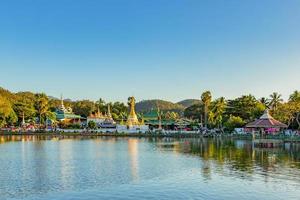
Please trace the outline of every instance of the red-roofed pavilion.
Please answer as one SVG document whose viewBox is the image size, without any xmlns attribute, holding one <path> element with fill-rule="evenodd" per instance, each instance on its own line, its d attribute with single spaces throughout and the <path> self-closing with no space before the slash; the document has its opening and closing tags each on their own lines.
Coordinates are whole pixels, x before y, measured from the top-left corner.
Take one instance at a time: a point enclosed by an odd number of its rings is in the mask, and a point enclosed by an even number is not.
<svg viewBox="0 0 300 200">
<path fill-rule="evenodd" d="M 262 133 L 266 132 L 269 133 L 279 132 L 280 130 L 281 129 L 289 127 L 287 125 L 276 120 L 270 115 L 268 110 L 265 110 L 264 114 L 258 119 L 253 122 L 248 123 L 245 127 L 248 128 L 255 129 L 259 129 L 263 132 Z"/>
</svg>

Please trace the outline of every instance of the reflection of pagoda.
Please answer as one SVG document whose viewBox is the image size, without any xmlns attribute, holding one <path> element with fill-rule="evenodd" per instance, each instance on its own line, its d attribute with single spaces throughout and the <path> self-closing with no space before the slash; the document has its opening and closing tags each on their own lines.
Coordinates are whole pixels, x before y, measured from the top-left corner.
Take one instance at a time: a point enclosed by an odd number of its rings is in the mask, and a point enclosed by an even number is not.
<svg viewBox="0 0 300 200">
<path fill-rule="evenodd" d="M 74 114 L 72 109 L 71 107 L 65 108 L 63 100 L 63 98 L 61 95 L 61 104 L 59 108 L 57 108 L 56 113 L 56 119 L 60 121 L 80 121 L 80 119 L 82 119 L 80 115 L 76 115 Z"/>
<path fill-rule="evenodd" d="M 139 124 L 138 118 L 135 112 L 135 98 L 133 97 L 129 97 L 128 99 L 128 103 L 130 107 L 130 111 L 129 116 L 128 116 L 126 125 L 129 126 L 134 126 L 142 124 L 140 122 Z"/>
</svg>

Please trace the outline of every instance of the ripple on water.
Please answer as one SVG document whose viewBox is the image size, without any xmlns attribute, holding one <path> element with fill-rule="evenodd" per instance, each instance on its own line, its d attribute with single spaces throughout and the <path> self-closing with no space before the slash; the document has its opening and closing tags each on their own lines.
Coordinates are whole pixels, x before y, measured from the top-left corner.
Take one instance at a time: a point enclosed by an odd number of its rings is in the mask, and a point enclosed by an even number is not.
<svg viewBox="0 0 300 200">
<path fill-rule="evenodd" d="M 36 142 L 15 142 L 0 144 L 0 199 L 23 199 L 27 200 L 36 199 L 68 199 L 157 199 L 246 199 L 299 199 L 300 174 L 298 158 L 290 156 L 290 152 L 284 149 L 277 153 L 276 151 L 254 153 L 246 140 L 234 144 L 230 141 L 189 139 L 185 140 L 163 139 L 152 141 L 145 139 L 128 138 L 116 139 L 104 139 L 98 138 L 94 140 L 47 140 Z M 291 155 L 297 155 L 296 151 Z"/>
</svg>

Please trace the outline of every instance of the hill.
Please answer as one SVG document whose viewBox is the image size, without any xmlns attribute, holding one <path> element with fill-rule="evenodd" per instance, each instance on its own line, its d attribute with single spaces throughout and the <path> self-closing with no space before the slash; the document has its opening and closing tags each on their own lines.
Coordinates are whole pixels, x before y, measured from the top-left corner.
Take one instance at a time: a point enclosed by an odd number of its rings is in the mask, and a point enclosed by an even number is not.
<svg viewBox="0 0 300 200">
<path fill-rule="evenodd" d="M 187 108 L 193 105 L 198 104 L 201 102 L 200 100 L 196 99 L 188 99 L 181 101 L 177 103 L 177 104 L 181 105 L 186 108 Z"/>
<path fill-rule="evenodd" d="M 144 100 L 140 102 L 136 103 L 136 111 L 139 112 L 148 112 L 152 110 L 153 109 L 157 109 L 158 106 L 162 111 L 168 111 L 183 112 L 185 108 L 185 107 L 179 104 L 174 103 L 167 101 L 161 100 L 157 100 L 158 99 L 154 100 Z"/>
</svg>

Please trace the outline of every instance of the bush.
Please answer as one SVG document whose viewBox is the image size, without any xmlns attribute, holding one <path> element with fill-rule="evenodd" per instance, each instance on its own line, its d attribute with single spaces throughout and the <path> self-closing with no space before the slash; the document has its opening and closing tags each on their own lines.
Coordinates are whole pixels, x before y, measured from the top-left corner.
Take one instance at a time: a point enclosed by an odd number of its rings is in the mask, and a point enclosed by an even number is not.
<svg viewBox="0 0 300 200">
<path fill-rule="evenodd" d="M 88 126 L 88 128 L 92 129 L 96 129 L 97 125 L 96 124 L 94 121 L 89 121 Z"/>
<path fill-rule="evenodd" d="M 227 122 L 226 121 L 224 125 L 226 130 L 231 132 L 236 128 L 240 128 L 244 126 L 245 125 L 245 121 L 240 117 L 233 116 L 231 115 Z"/>
</svg>

